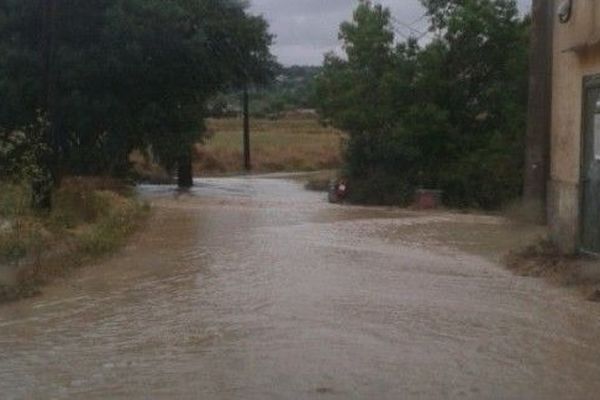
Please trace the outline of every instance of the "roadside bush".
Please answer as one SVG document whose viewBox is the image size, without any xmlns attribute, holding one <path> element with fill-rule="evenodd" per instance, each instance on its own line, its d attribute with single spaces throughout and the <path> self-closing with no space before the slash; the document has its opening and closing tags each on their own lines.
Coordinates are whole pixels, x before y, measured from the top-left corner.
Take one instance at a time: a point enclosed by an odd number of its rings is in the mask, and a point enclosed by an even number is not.
<svg viewBox="0 0 600 400">
<path fill-rule="evenodd" d="M 351 202 L 363 204 L 384 205 L 407 206 L 413 200 L 413 186 L 406 183 L 401 177 L 387 173 L 375 173 L 367 178 L 363 178 L 353 179 L 350 184 L 347 199 Z"/>
<path fill-rule="evenodd" d="M 454 207 L 468 208 L 497 209 L 508 204 L 520 195 L 522 178 L 522 162 L 521 148 L 512 152 L 509 145 L 503 151 L 488 149 L 484 149 L 474 153 L 458 161 L 445 171 L 440 182 L 440 186 L 443 190 L 445 203 Z"/>
<path fill-rule="evenodd" d="M 23 185 L 0 183 L 0 262 L 13 263 L 25 258 L 50 250 L 54 247 L 69 243 L 78 245 L 83 252 L 92 255 L 98 255 L 112 250 L 124 241 L 126 236 L 133 231 L 148 209 L 147 205 L 140 203 L 122 183 L 110 179 L 100 178 L 68 178 L 54 194 L 54 202 L 55 206 L 50 214 L 39 214 L 32 212 L 29 207 L 30 193 Z M 100 190 L 104 188 L 112 188 L 112 190 Z"/>
<path fill-rule="evenodd" d="M 96 212 L 101 216 L 96 223 L 89 228 L 78 240 L 80 250 L 89 255 L 96 256 L 113 250 L 120 245 L 127 236 L 135 230 L 143 216 L 149 209 L 147 205 L 142 205 L 135 201 L 123 199 L 111 192 L 104 191 L 96 193 L 96 203 L 97 207 Z"/>
<path fill-rule="evenodd" d="M 51 213 L 40 213 L 32 212 L 29 207 L 30 196 L 28 189 L 21 185 L 0 183 L 0 269 L 0 301 L 30 296 L 38 292 L 39 286 L 57 276 L 62 276 L 69 270 L 82 264 L 83 261 L 98 257 L 115 250 L 124 243 L 127 237 L 137 228 L 149 211 L 149 206 L 140 202 L 124 184 L 118 181 L 104 178 L 69 178 L 63 180 L 63 184 L 54 194 L 54 207 Z"/>
<path fill-rule="evenodd" d="M 52 212 L 50 217 L 50 221 L 54 226 L 67 229 L 72 229 L 82 224 L 87 224 L 95 222 L 99 217 L 101 212 L 107 208 L 108 204 L 93 191 L 84 191 L 73 188 L 67 188 L 59 191 L 55 194 L 55 207 Z"/>
</svg>

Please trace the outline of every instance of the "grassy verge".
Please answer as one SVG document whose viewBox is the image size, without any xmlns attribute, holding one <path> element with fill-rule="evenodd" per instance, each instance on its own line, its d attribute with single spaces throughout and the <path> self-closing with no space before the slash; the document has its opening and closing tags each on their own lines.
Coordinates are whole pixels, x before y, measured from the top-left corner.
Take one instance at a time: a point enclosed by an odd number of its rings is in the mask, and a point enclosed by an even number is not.
<svg viewBox="0 0 600 400">
<path fill-rule="evenodd" d="M 600 260 L 582 255 L 562 255 L 550 241 L 542 241 L 523 249 L 510 253 L 505 260 L 509 269 L 518 275 L 532 277 L 543 278 L 556 285 L 575 289 L 590 301 L 600 302 Z"/>
<path fill-rule="evenodd" d="M 257 119 L 251 120 L 251 140 L 253 171 L 261 172 L 313 171 L 317 170 L 338 168 L 342 162 L 341 149 L 342 133 L 333 129 L 324 127 L 314 118 L 284 118 L 276 120 Z M 209 175 L 234 173 L 242 171 L 242 125 L 241 120 L 234 118 L 226 119 L 212 119 L 208 121 L 208 128 L 212 134 L 206 144 L 196 146 L 194 168 L 196 175 Z"/>
<path fill-rule="evenodd" d="M 130 234 L 134 232 L 148 213 L 148 206 L 138 201 L 130 190 L 116 181 L 104 179 L 68 179 L 54 195 L 54 208 L 50 214 L 40 215 L 32 212 L 28 207 L 30 193 L 24 186 L 0 182 L 0 301 L 12 300 L 33 295 L 38 292 L 40 287 L 54 278 L 61 276 L 71 269 L 114 251 L 122 245 Z"/>
</svg>

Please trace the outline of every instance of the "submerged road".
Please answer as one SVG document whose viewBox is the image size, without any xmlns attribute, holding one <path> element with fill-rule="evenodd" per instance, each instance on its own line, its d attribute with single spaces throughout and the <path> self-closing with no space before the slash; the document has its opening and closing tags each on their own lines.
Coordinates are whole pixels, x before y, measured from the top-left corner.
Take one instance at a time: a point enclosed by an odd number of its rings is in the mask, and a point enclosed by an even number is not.
<svg viewBox="0 0 600 400">
<path fill-rule="evenodd" d="M 308 192 L 292 180 L 256 178 L 202 179 L 190 194 L 175 196 L 171 188 L 145 187 L 140 190 L 153 204 L 155 212 L 146 228 L 118 255 L 102 263 L 79 270 L 74 275 L 45 289 L 40 297 L 0 307 L 0 399 L 358 399 L 597 399 L 600 392 L 600 307 L 538 280 L 512 276 L 497 263 L 499 254 L 534 233 L 494 217 L 419 213 L 383 208 L 342 207 L 327 204 L 322 194 Z"/>
</svg>

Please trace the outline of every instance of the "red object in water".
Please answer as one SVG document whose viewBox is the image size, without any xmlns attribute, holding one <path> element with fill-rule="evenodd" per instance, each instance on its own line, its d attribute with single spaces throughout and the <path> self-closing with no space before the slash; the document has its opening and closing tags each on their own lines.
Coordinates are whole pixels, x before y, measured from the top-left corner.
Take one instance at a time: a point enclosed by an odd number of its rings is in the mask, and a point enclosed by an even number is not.
<svg viewBox="0 0 600 400">
<path fill-rule="evenodd" d="M 430 209 L 438 209 L 441 205 L 442 191 L 438 190 L 431 190 L 421 189 L 416 191 L 415 200 L 415 206 L 416 208 L 425 210 Z"/>
<path fill-rule="evenodd" d="M 342 180 L 338 182 L 334 181 L 330 182 L 329 193 L 329 202 L 334 203 L 339 203 L 343 201 L 347 195 L 348 191 L 348 187 L 346 182 Z"/>
<path fill-rule="evenodd" d="M 336 189 L 336 193 L 339 199 L 344 199 L 346 195 L 347 189 L 347 184 L 343 181 L 339 182 Z"/>
</svg>

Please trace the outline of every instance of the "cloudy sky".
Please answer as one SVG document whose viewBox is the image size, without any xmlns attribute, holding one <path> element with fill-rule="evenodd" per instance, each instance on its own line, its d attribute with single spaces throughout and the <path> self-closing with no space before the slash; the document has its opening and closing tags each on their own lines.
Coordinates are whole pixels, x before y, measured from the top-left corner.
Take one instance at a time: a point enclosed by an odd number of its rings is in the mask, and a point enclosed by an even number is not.
<svg viewBox="0 0 600 400">
<path fill-rule="evenodd" d="M 352 12 L 358 0 L 250 0 L 252 12 L 264 15 L 270 24 L 271 30 L 276 36 L 276 43 L 273 49 L 280 62 L 286 65 L 318 65 L 322 63 L 324 53 L 333 50 L 340 50 L 337 35 L 340 23 L 351 18 Z M 378 3 L 386 5 L 391 9 L 395 19 L 398 33 L 406 35 L 412 31 L 425 31 L 426 21 L 421 19 L 424 11 L 417 0 L 377 0 Z M 523 10 L 529 8 L 532 0 L 518 0 Z"/>
</svg>

